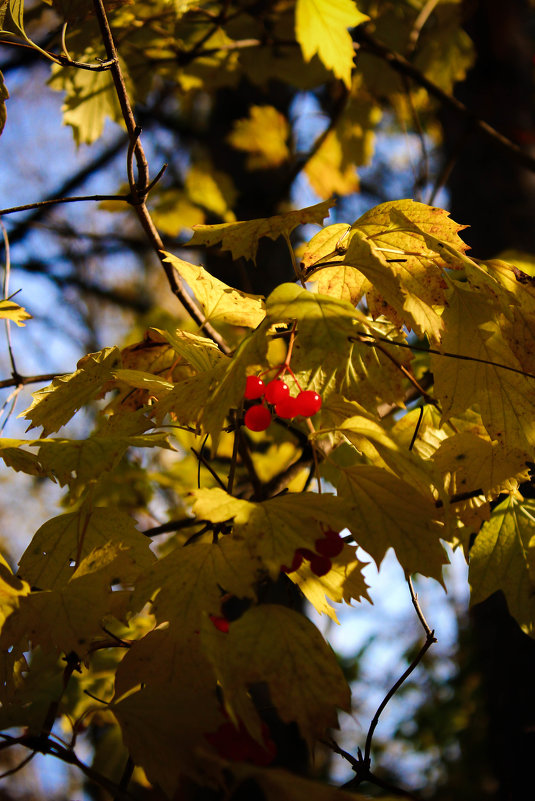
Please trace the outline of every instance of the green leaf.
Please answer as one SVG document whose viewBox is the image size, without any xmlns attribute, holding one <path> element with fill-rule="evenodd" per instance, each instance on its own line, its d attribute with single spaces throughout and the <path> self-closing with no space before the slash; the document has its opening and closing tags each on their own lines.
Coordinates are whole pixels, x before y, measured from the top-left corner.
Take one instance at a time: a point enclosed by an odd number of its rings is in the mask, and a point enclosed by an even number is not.
<svg viewBox="0 0 535 801">
<path fill-rule="evenodd" d="M 93 551 L 108 544 L 119 547 L 129 558 L 125 563 L 125 568 L 116 578 L 126 585 L 134 582 L 140 574 L 151 567 L 156 558 L 150 549 L 150 540 L 139 532 L 130 516 L 120 509 L 110 507 L 87 510 L 83 507 L 80 511 L 51 518 L 39 528 L 19 562 L 19 573 L 33 585 L 43 589 L 55 589 L 63 587 L 72 578 L 81 562 Z"/>
<path fill-rule="evenodd" d="M 325 66 L 333 71 L 334 75 L 344 81 L 348 88 L 351 84 L 351 76 L 354 54 L 352 39 L 347 30 L 361 24 L 370 18 L 366 15 L 360 12 L 353 0 L 297 0 L 296 9 L 296 37 L 302 49 L 304 59 L 309 62 L 316 53 Z"/>
<path fill-rule="evenodd" d="M 94 399 L 108 380 L 112 378 L 113 372 L 121 365 L 121 355 L 117 347 L 105 349 L 96 353 L 89 354 L 80 360 L 74 373 L 56 377 L 50 385 L 33 393 L 33 404 L 19 416 L 31 420 L 27 430 L 39 426 L 43 427 L 43 437 L 59 429 L 70 420 L 77 410 Z"/>
<path fill-rule="evenodd" d="M 207 272 L 202 266 L 189 263 L 167 252 L 165 261 L 170 262 L 183 279 L 187 282 L 201 306 L 206 319 L 212 322 L 219 322 L 251 328 L 256 328 L 265 317 L 265 306 L 263 296 L 249 294 L 230 287 Z"/>
<path fill-rule="evenodd" d="M 213 246 L 221 242 L 221 249 L 231 251 L 234 260 L 243 257 L 255 262 L 259 238 L 268 237 L 274 240 L 281 236 L 289 237 L 290 233 L 299 225 L 310 223 L 321 225 L 329 210 L 333 205 L 333 201 L 325 201 L 314 206 L 268 218 L 257 219 L 244 222 L 228 223 L 213 225 L 194 226 L 194 234 L 192 238 L 187 244 L 194 245 Z"/>
<path fill-rule="evenodd" d="M 490 521 L 484 524 L 477 536 L 470 552 L 469 582 L 471 587 L 471 604 L 479 603 L 500 589 L 504 593 L 509 610 L 525 633 L 535 637 L 535 501 L 526 499 L 521 503 L 513 497 L 509 497 L 494 510 Z"/>
</svg>

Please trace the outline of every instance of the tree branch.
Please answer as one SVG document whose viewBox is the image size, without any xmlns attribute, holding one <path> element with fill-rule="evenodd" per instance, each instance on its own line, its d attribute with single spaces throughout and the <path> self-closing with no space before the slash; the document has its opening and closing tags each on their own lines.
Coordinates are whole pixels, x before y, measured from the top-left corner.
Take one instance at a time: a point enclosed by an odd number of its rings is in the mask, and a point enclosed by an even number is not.
<svg viewBox="0 0 535 801">
<path fill-rule="evenodd" d="M 355 50 L 362 49 L 382 59 L 395 71 L 412 79 L 416 83 L 427 90 L 429 94 L 438 99 L 443 105 L 447 106 L 465 118 L 475 130 L 489 139 L 501 150 L 530 170 L 535 172 L 535 158 L 498 131 L 492 126 L 472 113 L 461 101 L 446 92 L 426 77 L 423 73 L 400 54 L 392 50 L 369 34 L 366 30 L 366 26 L 362 25 L 355 30 Z"/>
<path fill-rule="evenodd" d="M 93 0 L 96 15 L 108 59 L 115 61 L 110 69 L 117 95 L 129 136 L 131 149 L 136 161 L 138 172 L 137 182 L 130 186 L 133 199 L 132 204 L 140 222 L 165 272 L 171 291 L 181 302 L 197 325 L 215 342 L 223 353 L 230 354 L 231 350 L 224 339 L 205 318 L 197 305 L 185 291 L 180 280 L 172 266 L 165 260 L 163 243 L 145 203 L 149 184 L 148 166 L 138 129 L 128 95 L 117 53 L 102 0 Z"/>
</svg>

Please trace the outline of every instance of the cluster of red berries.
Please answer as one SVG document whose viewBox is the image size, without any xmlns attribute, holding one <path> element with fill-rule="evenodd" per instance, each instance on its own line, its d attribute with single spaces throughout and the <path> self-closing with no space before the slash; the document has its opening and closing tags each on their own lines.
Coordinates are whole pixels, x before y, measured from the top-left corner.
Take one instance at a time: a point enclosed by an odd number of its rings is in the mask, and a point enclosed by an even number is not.
<svg viewBox="0 0 535 801">
<path fill-rule="evenodd" d="M 264 431 L 270 425 L 272 418 L 272 412 L 266 403 L 273 407 L 275 415 L 283 419 L 291 419 L 298 416 L 310 417 L 317 413 L 321 407 L 322 400 L 319 394 L 310 390 L 300 391 L 296 398 L 291 396 L 288 385 L 279 377 L 266 384 L 259 376 L 247 376 L 244 398 L 250 401 L 263 399 L 264 402 L 251 406 L 245 413 L 244 424 L 250 431 Z"/>
<path fill-rule="evenodd" d="M 323 532 L 323 537 L 319 538 L 315 541 L 315 551 L 305 548 L 299 548 L 295 551 L 290 568 L 282 564 L 281 571 L 287 573 L 291 573 L 299 569 L 305 559 L 310 562 L 310 568 L 312 572 L 319 577 L 327 574 L 330 570 L 332 566 L 331 558 L 340 554 L 344 546 L 344 542 L 339 533 L 329 528 Z"/>
</svg>

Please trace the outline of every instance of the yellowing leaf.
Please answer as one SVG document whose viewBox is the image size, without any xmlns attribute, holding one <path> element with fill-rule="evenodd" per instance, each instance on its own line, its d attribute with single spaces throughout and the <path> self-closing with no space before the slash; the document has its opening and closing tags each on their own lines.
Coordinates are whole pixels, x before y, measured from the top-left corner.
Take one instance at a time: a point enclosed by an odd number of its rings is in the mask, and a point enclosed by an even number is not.
<svg viewBox="0 0 535 801">
<path fill-rule="evenodd" d="M 483 422 L 491 438 L 499 441 L 505 449 L 517 449 L 524 452 L 529 459 L 535 441 L 535 380 L 513 371 L 522 369 L 502 335 L 502 322 L 495 304 L 478 291 L 474 291 L 466 284 L 452 281 L 447 306 L 443 315 L 445 329 L 441 344 L 444 351 L 460 358 L 435 355 L 430 360 L 435 379 L 436 394 L 441 406 L 444 420 L 461 413 L 477 403 Z"/>
<path fill-rule="evenodd" d="M 327 614 L 334 622 L 339 623 L 335 610 L 327 601 L 326 597 L 337 603 L 345 602 L 349 605 L 352 600 L 368 599 L 367 586 L 361 571 L 365 564 L 356 559 L 354 546 L 345 545 L 343 551 L 337 556 L 332 558 L 332 567 L 326 575 L 318 576 L 312 573 L 309 563 L 304 561 L 298 571 L 290 573 L 289 577 L 300 589 L 319 614 Z"/>
<path fill-rule="evenodd" d="M 351 83 L 351 75 L 354 53 L 352 40 L 347 29 L 361 24 L 370 18 L 359 11 L 353 0 L 297 0 L 296 11 L 296 37 L 301 47 L 304 59 L 309 62 L 316 53 L 325 66 L 329 69 L 349 87 Z"/>
<path fill-rule="evenodd" d="M 247 168 L 251 170 L 277 167 L 287 160 L 290 154 L 286 143 L 289 135 L 290 130 L 288 122 L 284 116 L 272 106 L 251 106 L 248 118 L 237 120 L 227 138 L 231 145 L 237 149 L 245 151 L 249 154 L 247 161 Z"/>
<path fill-rule="evenodd" d="M 369 798 L 353 792 L 345 791 L 338 787 L 311 780 L 282 769 L 273 767 L 265 768 L 242 763 L 230 766 L 232 773 L 242 781 L 253 780 L 261 789 L 266 801 L 369 801 Z M 383 801 L 393 801 L 393 797 L 383 797 Z"/>
<path fill-rule="evenodd" d="M 358 465 L 348 468 L 328 471 L 328 478 L 338 490 L 338 497 L 347 510 L 346 524 L 352 533 L 357 544 L 370 554 L 379 566 L 389 546 L 393 548 L 400 564 L 408 573 L 417 572 L 442 581 L 442 567 L 448 560 L 440 541 L 443 531 L 433 502 L 387 470 L 371 465 Z"/>
<path fill-rule="evenodd" d="M 209 749 L 205 735 L 217 729 L 225 720 L 217 701 L 215 692 L 193 692 L 187 679 L 168 684 L 150 685 L 113 702 L 110 708 L 120 724 L 123 740 L 134 762 L 142 767 L 150 781 L 159 786 L 168 799 L 176 798 L 179 787 L 186 777 L 190 777 L 206 784 L 206 769 L 200 753 L 196 758 L 196 752 Z M 151 747 L 147 749 L 147 735 L 150 731 Z M 177 727 L 177 713 L 182 724 Z"/>
<path fill-rule="evenodd" d="M 230 287 L 207 272 L 202 266 L 189 263 L 167 252 L 165 260 L 171 264 L 188 284 L 202 307 L 206 319 L 212 322 L 217 321 L 233 325 L 256 328 L 265 317 L 265 306 L 262 296 L 248 294 Z"/>
<path fill-rule="evenodd" d="M 323 737 L 327 729 L 337 726 L 337 707 L 347 711 L 350 704 L 350 691 L 332 651 L 319 632 L 307 618 L 282 606 L 264 604 L 250 609 L 238 620 L 231 624 L 228 634 L 219 638 L 219 649 L 210 653 L 227 705 L 231 708 L 235 699 L 240 704 L 240 698 L 251 684 L 264 681 L 269 687 L 270 698 L 284 723 L 296 722 L 303 737 L 311 744 L 315 739 Z"/>
<path fill-rule="evenodd" d="M 183 190 L 178 188 L 161 189 L 153 196 L 151 192 L 151 200 L 156 204 L 150 203 L 151 216 L 160 231 L 171 236 L 177 236 L 184 228 L 191 228 L 195 225 L 204 223 L 205 215 L 201 208 L 194 204 L 187 193 Z M 123 203 L 120 210 L 123 210 Z"/>
<path fill-rule="evenodd" d="M 310 493 L 290 493 L 259 503 L 250 502 L 232 497 L 219 488 L 195 490 L 191 493 L 195 499 L 193 510 L 199 518 L 216 522 L 233 521 L 233 538 L 244 539 L 250 554 L 261 561 L 262 565 L 274 579 L 279 575 L 282 564 L 290 565 L 296 548 L 303 547 L 314 549 L 315 540 L 321 536 L 320 523 L 337 527 L 340 531 L 345 525 L 344 510 L 334 495 Z"/>
<path fill-rule="evenodd" d="M 19 563 L 19 573 L 33 585 L 43 589 L 54 589 L 62 587 L 72 578 L 78 565 L 96 548 L 102 547 L 109 542 L 115 544 L 128 554 L 129 560 L 125 563 L 126 571 L 116 576 L 125 584 L 129 584 L 152 565 L 155 560 L 154 555 L 150 549 L 150 541 L 138 531 L 132 518 L 120 509 L 105 507 L 88 511 L 83 508 L 77 512 L 61 515 L 49 520 L 37 531 Z"/>
<path fill-rule="evenodd" d="M 187 172 L 185 180 L 185 186 L 188 196 L 193 203 L 217 215 L 228 222 L 235 221 L 235 216 L 232 207 L 237 197 L 237 193 L 231 178 L 228 174 L 216 169 L 208 162 L 199 160 L 194 162 Z M 195 221 L 189 226 L 197 224 L 202 221 Z"/>
<path fill-rule="evenodd" d="M 520 503 L 514 497 L 509 497 L 494 510 L 490 521 L 484 524 L 477 536 L 470 552 L 469 580 L 472 592 L 471 599 L 472 604 L 480 602 L 498 590 L 503 590 L 509 610 L 524 631 L 531 636 L 535 636 L 535 504 L 533 500 L 526 500 Z"/>
<path fill-rule="evenodd" d="M 194 234 L 192 238 L 187 244 L 196 245 L 213 246 L 221 242 L 221 249 L 231 251 L 233 258 L 237 259 L 241 257 L 255 261 L 258 244 L 258 240 L 263 237 L 268 237 L 274 240 L 281 236 L 288 236 L 298 225 L 310 223 L 321 225 L 333 203 L 332 201 L 325 201 L 317 205 L 271 217 L 241 222 L 201 226 L 194 226 Z"/>
<path fill-rule="evenodd" d="M 491 442 L 468 431 L 461 431 L 445 439 L 434 453 L 433 460 L 436 466 L 448 476 L 449 494 L 454 494 L 480 490 L 484 495 L 495 496 L 501 491 L 509 491 L 515 488 L 516 482 L 510 479 L 521 476 L 527 481 L 526 455 L 520 451 L 508 450 L 505 454 L 497 442 Z"/>
<path fill-rule="evenodd" d="M 250 553 L 243 545 L 225 537 L 217 545 L 199 543 L 177 548 L 160 560 L 138 581 L 134 594 L 134 603 L 141 607 L 149 598 L 153 597 L 152 611 L 159 623 L 170 621 L 182 631 L 184 637 L 199 629 L 203 614 L 221 615 L 222 590 L 241 597 L 255 597 L 254 583 L 260 574 L 261 565 L 258 560 L 251 559 Z"/>
<path fill-rule="evenodd" d="M 2 318 L 13 321 L 20 327 L 25 325 L 24 320 L 31 319 L 32 315 L 28 313 L 25 309 L 12 301 L 8 300 L 0 300 L 0 318 Z M 1 106 L 0 109 L 0 134 L 2 130 L 1 115 Z M 1 83 L 0 81 L 0 102 L 1 100 Z"/>
<path fill-rule="evenodd" d="M 5 620 L 17 606 L 21 597 L 27 595 L 30 591 L 30 585 L 18 577 L 13 575 L 4 557 L 0 553 L 0 632 Z"/>
<path fill-rule="evenodd" d="M 107 348 L 101 351 L 84 356 L 77 364 L 78 369 L 74 373 L 56 377 L 50 385 L 33 393 L 33 404 L 19 416 L 32 421 L 27 430 L 39 426 L 43 426 L 43 436 L 56 431 L 69 421 L 78 409 L 95 398 L 103 386 L 113 375 L 113 371 L 119 367 L 121 362 L 120 351 L 116 348 Z"/>
<path fill-rule="evenodd" d="M 126 571 L 124 546 L 108 543 L 99 548 L 93 549 L 81 563 L 69 582 L 54 590 L 37 591 L 22 597 L 18 607 L 7 619 L 0 637 L 0 647 L 5 648 L 18 643 L 22 652 L 26 651 L 28 641 L 34 648 L 39 645 L 45 650 L 69 653 L 73 651 L 83 658 L 87 654 L 94 639 L 103 636 L 101 624 L 113 607 L 112 603 L 118 594 L 110 591 L 110 583 L 121 573 Z"/>
</svg>

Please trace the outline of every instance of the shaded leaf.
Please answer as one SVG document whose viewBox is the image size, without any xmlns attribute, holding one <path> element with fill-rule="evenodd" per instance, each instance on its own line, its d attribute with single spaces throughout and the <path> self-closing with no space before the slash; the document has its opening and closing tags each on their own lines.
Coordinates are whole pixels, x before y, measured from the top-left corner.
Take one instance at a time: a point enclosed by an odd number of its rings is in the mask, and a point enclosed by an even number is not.
<svg viewBox="0 0 535 801">
<path fill-rule="evenodd" d="M 230 626 L 228 634 L 218 638 L 219 648 L 211 650 L 210 655 L 228 707 L 232 708 L 234 701 L 240 706 L 240 698 L 250 685 L 263 681 L 268 685 L 270 697 L 284 723 L 296 722 L 303 737 L 311 744 L 315 739 L 323 737 L 327 729 L 337 726 L 337 708 L 348 711 L 350 703 L 350 691 L 332 650 L 312 623 L 305 617 L 283 606 L 265 604 L 250 609 Z"/>
<path fill-rule="evenodd" d="M 498 590 L 503 590 L 509 610 L 525 633 L 534 636 L 535 632 L 535 504 L 533 500 L 525 500 L 521 503 L 513 497 L 509 497 L 494 510 L 491 519 L 483 525 L 475 540 L 470 552 L 469 582 L 471 587 L 471 604 L 479 603 Z"/>
<path fill-rule="evenodd" d="M 132 582 L 155 561 L 148 538 L 142 535 L 136 527 L 132 518 L 122 510 L 109 507 L 87 510 L 82 507 L 80 511 L 66 514 L 50 519 L 39 528 L 19 561 L 19 573 L 32 584 L 42 589 L 54 589 L 63 587 L 78 571 L 78 566 L 91 552 L 108 544 L 116 546 L 129 557 L 116 578 L 126 585 Z"/>
</svg>

